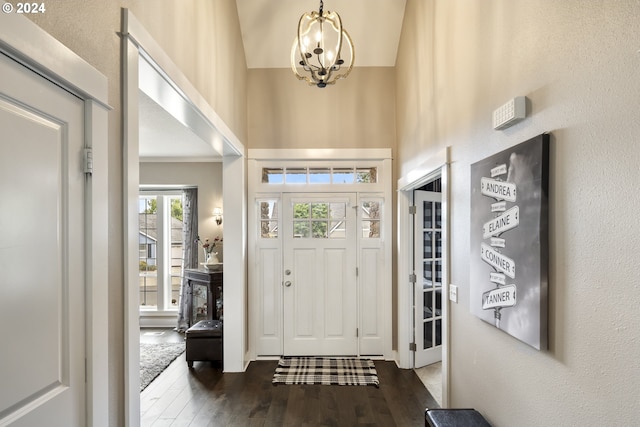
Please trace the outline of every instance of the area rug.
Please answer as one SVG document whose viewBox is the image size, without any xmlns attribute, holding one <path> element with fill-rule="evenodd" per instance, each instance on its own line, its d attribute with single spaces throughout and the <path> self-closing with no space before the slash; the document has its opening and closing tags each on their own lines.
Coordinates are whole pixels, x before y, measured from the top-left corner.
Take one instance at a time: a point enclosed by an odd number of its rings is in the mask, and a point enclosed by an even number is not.
<svg viewBox="0 0 640 427">
<path fill-rule="evenodd" d="M 142 391 L 180 355 L 185 351 L 185 342 L 178 342 L 176 343 L 140 343 L 140 391 Z"/>
<path fill-rule="evenodd" d="M 273 385 L 284 384 L 310 384 L 333 385 L 373 385 L 379 388 L 379 381 L 374 363 L 370 359 L 347 358 L 301 357 L 282 357 L 279 361 L 272 381 Z"/>
</svg>

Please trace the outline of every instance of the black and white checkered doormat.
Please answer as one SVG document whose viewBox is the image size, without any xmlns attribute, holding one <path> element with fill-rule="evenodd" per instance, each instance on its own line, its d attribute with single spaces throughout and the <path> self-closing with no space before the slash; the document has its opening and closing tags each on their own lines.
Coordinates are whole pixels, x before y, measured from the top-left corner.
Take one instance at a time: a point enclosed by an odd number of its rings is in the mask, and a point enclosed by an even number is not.
<svg viewBox="0 0 640 427">
<path fill-rule="evenodd" d="M 379 381 L 373 361 L 368 359 L 346 358 L 306 357 L 282 357 L 279 361 L 272 381 L 273 385 L 284 384 L 311 384 L 334 385 L 373 385 L 379 388 Z"/>
</svg>

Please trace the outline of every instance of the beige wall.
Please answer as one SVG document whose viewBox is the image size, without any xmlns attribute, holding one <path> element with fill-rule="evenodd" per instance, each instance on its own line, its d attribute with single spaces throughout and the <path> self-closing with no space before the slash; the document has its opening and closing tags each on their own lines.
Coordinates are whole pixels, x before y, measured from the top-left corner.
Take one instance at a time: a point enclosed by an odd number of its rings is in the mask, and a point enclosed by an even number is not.
<svg viewBox="0 0 640 427">
<path fill-rule="evenodd" d="M 277 148 L 391 148 L 394 158 L 396 149 L 395 69 L 387 67 L 354 68 L 348 78 L 338 80 L 335 85 L 319 88 L 296 79 L 290 69 L 249 69 L 248 82 L 248 123 L 249 149 Z M 396 329 L 396 291 L 394 286 L 392 296 L 392 345 L 395 350 L 397 344 Z M 391 238 L 395 240 L 396 216 L 393 209 Z M 397 179 L 395 157 L 392 166 L 394 183 Z M 391 272 L 395 281 L 396 274 L 395 261 Z M 392 202 L 395 206 L 396 195 L 393 191 Z"/>
<path fill-rule="evenodd" d="M 206 237 L 212 241 L 217 236 L 222 237 L 224 222 L 219 227 L 216 223 L 212 213 L 215 207 L 223 208 L 222 200 L 222 163 L 209 163 L 188 162 L 176 163 L 168 162 L 150 163 L 140 162 L 140 184 L 157 186 L 170 185 L 193 186 L 198 187 L 198 233 L 203 241 Z M 204 253 L 198 250 L 199 262 L 204 262 Z M 223 259 L 222 250 L 219 250 L 219 260 Z"/>
<path fill-rule="evenodd" d="M 241 141 L 249 148 L 276 148 L 393 147 L 399 177 L 445 146 L 451 146 L 452 282 L 460 286 L 459 301 L 451 309 L 451 401 L 453 405 L 478 407 L 496 426 L 604 424 L 633 425 L 639 414 L 640 363 L 639 276 L 634 257 L 640 238 L 636 217 L 640 202 L 633 192 L 640 181 L 638 100 L 640 96 L 640 25 L 640 5 L 637 1 L 529 0 L 408 0 L 397 69 L 355 69 L 349 78 L 323 90 L 293 80 L 289 70 L 246 70 L 234 0 L 166 0 L 65 0 L 47 6 L 47 14 L 29 17 L 107 76 L 110 102 L 109 141 L 109 360 L 110 426 L 124 425 L 123 355 L 122 170 L 120 84 L 120 6 L 128 6 Z M 469 314 L 469 164 L 546 131 L 551 132 L 550 351 L 537 352 Z M 516 95 L 528 95 L 533 111 L 526 121 L 501 133 L 491 130 L 491 113 L 495 108 Z"/>
<path fill-rule="evenodd" d="M 116 427 L 124 425 L 124 303 L 123 284 L 122 165 L 121 76 L 120 39 L 117 34 L 120 30 L 121 7 L 129 8 L 243 144 L 246 144 L 246 82 L 247 74 L 235 2 L 231 0 L 204 1 L 200 0 L 108 0 L 65 0 L 47 3 L 47 12 L 41 15 L 27 15 L 36 23 L 100 71 L 107 77 L 109 86 L 109 103 L 113 108 L 109 116 L 109 317 L 109 425 Z"/>
<path fill-rule="evenodd" d="M 397 65 L 397 94 L 398 160 L 400 177 L 445 146 L 451 146 L 451 282 L 460 286 L 457 303 L 451 305 L 451 405 L 477 408 L 496 426 L 636 425 L 640 417 L 640 361 L 640 299 L 637 257 L 640 235 L 636 212 L 640 209 L 640 198 L 636 193 L 640 180 L 640 121 L 637 116 L 640 97 L 640 1 L 525 0 L 408 0 Z M 537 351 L 469 314 L 470 164 L 543 132 L 551 132 L 549 351 Z M 491 111 L 517 95 L 527 95 L 532 107 L 527 120 L 505 131 L 492 130 Z"/>
<path fill-rule="evenodd" d="M 321 89 L 297 80 L 290 69 L 253 69 L 249 71 L 248 107 L 249 117 L 249 148 L 393 148 L 395 139 L 395 92 L 393 68 L 355 68 L 348 78 Z"/>
</svg>

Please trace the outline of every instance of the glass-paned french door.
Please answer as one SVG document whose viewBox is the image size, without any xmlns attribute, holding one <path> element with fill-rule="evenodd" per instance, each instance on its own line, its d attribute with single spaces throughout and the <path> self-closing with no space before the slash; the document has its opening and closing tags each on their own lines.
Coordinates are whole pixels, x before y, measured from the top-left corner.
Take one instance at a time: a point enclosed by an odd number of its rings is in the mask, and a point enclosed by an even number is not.
<svg viewBox="0 0 640 427">
<path fill-rule="evenodd" d="M 443 303 L 442 288 L 442 211 L 441 194 L 423 191 L 414 191 L 414 203 L 416 210 L 414 225 L 414 269 L 416 277 L 414 292 L 414 308 L 415 312 L 414 329 L 414 336 L 416 344 L 415 361 L 415 368 L 440 361 L 442 356 L 442 328 L 443 316 L 442 307 Z"/>
</svg>

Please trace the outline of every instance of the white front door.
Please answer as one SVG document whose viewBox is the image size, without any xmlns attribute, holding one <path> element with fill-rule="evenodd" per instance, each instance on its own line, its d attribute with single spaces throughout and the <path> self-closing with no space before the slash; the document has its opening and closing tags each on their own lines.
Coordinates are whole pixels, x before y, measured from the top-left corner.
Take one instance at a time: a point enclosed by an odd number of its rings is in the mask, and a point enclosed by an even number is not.
<svg viewBox="0 0 640 427">
<path fill-rule="evenodd" d="M 0 321 L 7 329 L 0 353 L 0 425 L 25 426 L 86 426 L 85 394 L 84 231 L 84 177 L 82 163 L 82 152 L 84 132 L 84 102 L 0 53 L 0 185 L 0 301 Z"/>
<path fill-rule="evenodd" d="M 414 308 L 415 312 L 414 333 L 416 346 L 414 367 L 422 367 L 442 360 L 442 324 L 443 320 L 442 303 L 442 212 L 441 193 L 421 191 L 415 190 L 414 195 L 414 203 L 416 210 L 414 225 L 414 273 L 416 277 L 414 292 Z"/>
<path fill-rule="evenodd" d="M 306 196 L 298 194 L 284 194 L 283 199 L 283 253 L 284 355 L 358 355 L 357 330 L 356 237 L 356 194 L 317 194 Z"/>
</svg>

